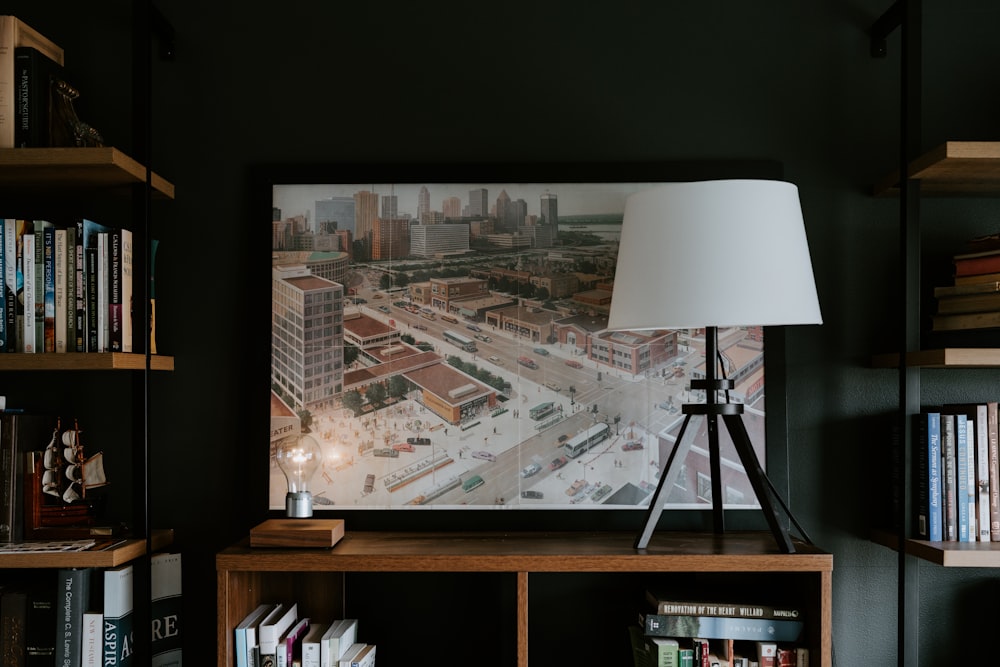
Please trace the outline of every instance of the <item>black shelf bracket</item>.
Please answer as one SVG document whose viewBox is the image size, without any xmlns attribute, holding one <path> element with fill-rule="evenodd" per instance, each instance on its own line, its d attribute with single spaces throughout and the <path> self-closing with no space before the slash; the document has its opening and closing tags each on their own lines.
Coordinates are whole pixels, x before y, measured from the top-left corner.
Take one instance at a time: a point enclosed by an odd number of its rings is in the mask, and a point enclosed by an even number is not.
<svg viewBox="0 0 1000 667">
<path fill-rule="evenodd" d="M 873 23 L 869 32 L 870 38 L 870 57 L 885 57 L 887 53 L 887 38 L 895 29 L 901 26 L 903 17 L 902 0 L 897 0 Z"/>
</svg>

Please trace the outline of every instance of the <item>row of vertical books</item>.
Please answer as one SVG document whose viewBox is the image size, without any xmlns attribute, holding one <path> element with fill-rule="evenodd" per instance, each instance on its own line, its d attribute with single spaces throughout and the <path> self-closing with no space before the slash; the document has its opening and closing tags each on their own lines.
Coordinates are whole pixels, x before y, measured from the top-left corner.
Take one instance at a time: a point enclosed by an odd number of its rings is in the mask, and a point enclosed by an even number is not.
<svg viewBox="0 0 1000 667">
<path fill-rule="evenodd" d="M 135 630 L 133 626 L 135 585 L 133 564 L 112 568 L 65 568 L 57 570 L 55 582 L 45 586 L 40 581 L 25 585 L 7 584 L 0 589 L 0 618 L 3 664 L 30 667 L 51 667 L 55 665 L 70 667 L 128 667 L 136 664 L 134 657 Z M 151 667 L 181 667 L 180 623 L 181 579 L 181 558 L 179 554 L 160 553 L 151 558 L 151 615 L 153 626 Z"/>
<path fill-rule="evenodd" d="M 916 457 L 916 517 L 915 534 L 918 538 L 933 541 L 978 542 L 1000 542 L 1000 424 L 997 401 L 969 404 L 952 404 L 925 408 L 915 417 Z"/>
<path fill-rule="evenodd" d="M 952 260 L 953 281 L 949 284 L 935 287 L 934 291 L 937 307 L 932 320 L 932 331 L 950 331 L 1000 327 L 1000 233 L 976 238 L 969 240 L 963 252 L 953 255 Z"/>
<path fill-rule="evenodd" d="M 262 603 L 246 616 L 234 630 L 235 667 L 374 667 L 377 645 L 358 641 L 358 619 L 313 619 L 301 613 L 297 603 Z"/>
<path fill-rule="evenodd" d="M 809 650 L 802 642 L 804 623 L 801 611 L 796 608 L 672 599 L 648 590 L 646 597 L 649 610 L 640 613 L 638 623 L 629 627 L 634 667 L 809 667 Z"/>
<path fill-rule="evenodd" d="M 133 339 L 132 278 L 132 234 L 130 230 L 101 224 L 88 219 L 78 219 L 64 225 L 42 220 L 5 218 L 0 229 L 0 273 L 3 277 L 4 298 L 0 300 L 0 352 L 40 353 L 91 352 L 131 352 Z"/>
</svg>

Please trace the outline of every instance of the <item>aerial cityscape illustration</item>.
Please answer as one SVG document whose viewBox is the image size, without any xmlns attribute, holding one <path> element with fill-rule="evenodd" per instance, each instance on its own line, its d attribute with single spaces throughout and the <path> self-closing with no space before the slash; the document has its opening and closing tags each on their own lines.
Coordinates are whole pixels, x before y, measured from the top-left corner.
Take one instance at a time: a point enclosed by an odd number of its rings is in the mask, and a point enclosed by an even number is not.
<svg viewBox="0 0 1000 667">
<path fill-rule="evenodd" d="M 649 502 L 683 422 L 682 404 L 701 401 L 688 382 L 704 375 L 704 330 L 610 331 L 607 326 L 625 198 L 652 185 L 637 183 L 310 184 L 274 186 L 272 220 L 271 466 L 269 504 L 272 510 L 285 508 L 286 481 L 274 460 L 276 443 L 307 434 L 321 444 L 322 464 L 309 485 L 317 514 L 325 509 L 512 508 L 641 508 Z M 745 404 L 744 422 L 764 466 L 764 339 L 760 326 L 719 330 L 720 369 L 736 383 L 728 399 Z M 711 485 L 704 423 L 684 436 L 693 439 L 670 485 L 668 508 L 711 506 Z M 727 507 L 756 507 L 756 500 L 732 447 L 723 433 L 723 488 Z M 672 288 L 668 285 L 650 285 L 650 291 Z"/>
</svg>

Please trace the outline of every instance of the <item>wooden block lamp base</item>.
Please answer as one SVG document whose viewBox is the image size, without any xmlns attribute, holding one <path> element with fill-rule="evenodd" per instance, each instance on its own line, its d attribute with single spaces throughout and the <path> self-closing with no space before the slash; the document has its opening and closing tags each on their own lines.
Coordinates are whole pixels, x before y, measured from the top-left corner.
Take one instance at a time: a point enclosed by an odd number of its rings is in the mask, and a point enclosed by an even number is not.
<svg viewBox="0 0 1000 667">
<path fill-rule="evenodd" d="M 273 547 L 326 548 L 334 546 L 345 534 L 344 520 L 336 519 L 269 519 L 250 529 L 250 547 Z"/>
</svg>

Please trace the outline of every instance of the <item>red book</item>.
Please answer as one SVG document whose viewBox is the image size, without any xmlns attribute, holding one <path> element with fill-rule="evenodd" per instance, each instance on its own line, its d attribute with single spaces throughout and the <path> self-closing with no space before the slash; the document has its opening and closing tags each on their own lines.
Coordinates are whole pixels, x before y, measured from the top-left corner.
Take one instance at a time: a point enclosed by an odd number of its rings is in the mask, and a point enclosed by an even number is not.
<svg viewBox="0 0 1000 667">
<path fill-rule="evenodd" d="M 1000 272 L 1000 250 L 993 250 L 983 252 L 955 255 L 953 259 L 954 269 L 954 275 L 957 277 L 988 274 Z"/>
</svg>

